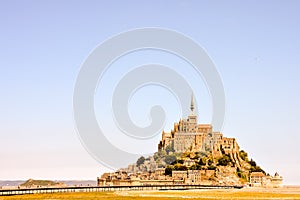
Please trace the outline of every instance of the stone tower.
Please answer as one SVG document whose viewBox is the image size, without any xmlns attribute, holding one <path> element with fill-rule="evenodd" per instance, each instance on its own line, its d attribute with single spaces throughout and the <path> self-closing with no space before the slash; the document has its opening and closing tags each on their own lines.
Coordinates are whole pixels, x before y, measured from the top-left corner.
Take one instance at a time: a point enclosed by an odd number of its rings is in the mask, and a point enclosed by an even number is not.
<svg viewBox="0 0 300 200">
<path fill-rule="evenodd" d="M 192 93 L 191 98 L 191 105 L 190 106 L 191 114 L 194 114 L 194 98 Z"/>
<path fill-rule="evenodd" d="M 190 115 L 189 115 L 187 120 L 189 125 L 188 128 L 188 132 L 196 132 L 197 130 L 197 115 L 195 115 L 194 108 L 194 97 L 192 93 L 191 98 L 191 103 L 190 108 L 191 112 Z"/>
</svg>

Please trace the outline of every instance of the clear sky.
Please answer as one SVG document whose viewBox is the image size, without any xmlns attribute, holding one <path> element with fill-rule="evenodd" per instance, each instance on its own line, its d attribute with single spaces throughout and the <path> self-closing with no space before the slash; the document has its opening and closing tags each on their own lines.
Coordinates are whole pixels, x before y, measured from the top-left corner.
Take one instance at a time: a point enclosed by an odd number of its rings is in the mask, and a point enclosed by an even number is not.
<svg viewBox="0 0 300 200">
<path fill-rule="evenodd" d="M 223 131 L 223 135 L 237 138 L 241 148 L 246 150 L 252 158 L 268 172 L 283 175 L 285 184 L 300 184 L 299 128 L 300 110 L 300 64 L 299 60 L 300 46 L 300 1 L 145 1 L 7 1 L 1 0 L 0 5 L 0 145 L 0 180 L 13 179 L 94 179 L 108 169 L 96 161 L 85 151 L 77 135 L 73 118 L 72 102 L 74 86 L 81 65 L 93 49 L 108 38 L 121 32 L 136 28 L 151 27 L 160 27 L 178 31 L 190 37 L 206 50 L 218 69 L 224 83 L 226 98 L 226 119 Z M 149 87 L 133 96 L 129 109 L 132 119 L 138 124 L 147 124 L 147 113 L 140 112 L 154 103 L 165 106 L 167 115 L 166 132 L 172 127 L 172 123 L 182 117 L 178 106 L 171 94 L 161 88 Z M 182 69 L 184 63 L 169 55 L 150 51 L 130 55 L 119 62 L 119 66 L 125 63 L 138 63 L 149 62 L 153 59 L 157 62 L 172 65 L 188 79 L 192 81 L 195 77 L 192 71 Z M 198 86 L 193 85 L 199 108 L 200 122 L 209 124 L 211 117 L 211 101 L 203 83 Z M 152 143 L 142 148 L 131 147 L 128 151 L 151 152 L 155 151 L 159 137 Z M 116 145 L 128 146 L 116 137 L 111 137 Z M 110 76 L 115 78 L 118 73 L 118 62 L 114 67 L 116 74 Z M 101 105 L 94 107 L 101 110 Z"/>
</svg>

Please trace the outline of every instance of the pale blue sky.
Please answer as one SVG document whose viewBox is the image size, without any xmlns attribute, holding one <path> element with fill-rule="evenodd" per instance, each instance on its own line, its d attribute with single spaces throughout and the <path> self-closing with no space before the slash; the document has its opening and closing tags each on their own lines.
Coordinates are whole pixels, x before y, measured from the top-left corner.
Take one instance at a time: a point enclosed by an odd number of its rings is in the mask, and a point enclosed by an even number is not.
<svg viewBox="0 0 300 200">
<path fill-rule="evenodd" d="M 227 100 L 226 120 L 223 132 L 226 136 L 236 137 L 240 146 L 248 152 L 266 171 L 273 173 L 277 171 L 284 176 L 286 184 L 300 184 L 299 128 L 300 110 L 300 66 L 299 62 L 300 44 L 300 1 L 145 1 L 1 1 L 0 3 L 0 120 L 0 179 L 19 179 L 36 178 L 59 179 L 94 179 L 107 169 L 95 161 L 82 147 L 76 133 L 73 120 L 72 99 L 74 84 L 81 65 L 93 49 L 107 38 L 130 29 L 146 27 L 158 27 L 176 30 L 192 38 L 205 49 L 216 65 L 222 77 Z M 198 102 L 201 122 L 209 122 L 211 115 L 211 105 L 205 88 L 201 86 L 197 89 L 196 96 Z M 170 111 L 166 131 L 170 128 L 172 122 L 180 115 L 177 111 L 176 102 L 166 103 L 166 99 L 173 100 L 167 92 L 163 96 L 161 104 L 169 106 L 165 109 Z M 142 103 L 137 103 L 137 107 L 130 106 L 133 119 L 144 119 L 139 111 L 144 108 Z M 150 53 L 148 58 L 162 59 L 163 63 L 174 64 L 171 57 Z M 145 149 L 155 149 L 158 141 Z M 148 88 L 148 93 L 155 94 L 155 88 Z M 192 72 L 186 72 L 185 76 L 189 76 L 193 76 Z M 136 100 L 142 98 L 137 95 Z"/>
</svg>

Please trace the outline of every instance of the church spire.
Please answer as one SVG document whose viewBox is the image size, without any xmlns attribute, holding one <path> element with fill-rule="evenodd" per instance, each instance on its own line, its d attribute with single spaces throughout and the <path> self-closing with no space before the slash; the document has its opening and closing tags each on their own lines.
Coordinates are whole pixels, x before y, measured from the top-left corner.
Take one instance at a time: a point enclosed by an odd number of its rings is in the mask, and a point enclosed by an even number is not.
<svg viewBox="0 0 300 200">
<path fill-rule="evenodd" d="M 191 99 L 191 106 L 190 104 L 191 113 L 194 114 L 194 97 L 192 92 Z"/>
</svg>

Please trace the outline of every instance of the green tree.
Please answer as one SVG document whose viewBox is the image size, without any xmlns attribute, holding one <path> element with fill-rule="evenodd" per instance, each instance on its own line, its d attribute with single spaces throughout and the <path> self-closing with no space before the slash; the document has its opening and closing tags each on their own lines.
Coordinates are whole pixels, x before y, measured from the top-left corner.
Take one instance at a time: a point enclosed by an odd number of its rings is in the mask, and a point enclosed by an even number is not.
<svg viewBox="0 0 300 200">
<path fill-rule="evenodd" d="M 155 155 L 152 157 L 154 157 L 155 161 L 164 160 L 165 156 L 166 156 L 166 152 L 163 150 L 161 150 L 159 151 L 153 154 Z"/>
<path fill-rule="evenodd" d="M 215 170 L 216 168 L 216 166 L 210 165 L 206 168 L 209 170 Z"/>
<path fill-rule="evenodd" d="M 167 166 L 165 169 L 165 175 L 172 175 L 173 167 L 171 166 Z"/>
<path fill-rule="evenodd" d="M 174 165 L 174 170 L 184 171 L 187 170 L 187 167 L 179 163 L 178 163 Z"/>
<path fill-rule="evenodd" d="M 156 154 L 155 152 L 153 156 L 155 161 L 157 161 L 159 158 L 159 153 L 157 151 Z"/>
<path fill-rule="evenodd" d="M 172 144 L 171 144 L 167 146 L 165 150 L 168 155 L 170 152 L 175 152 L 175 151 Z"/>
<path fill-rule="evenodd" d="M 177 159 L 175 163 L 183 164 L 184 162 L 184 160 L 182 159 Z"/>
<path fill-rule="evenodd" d="M 216 165 L 226 166 L 230 164 L 231 163 L 231 159 L 230 156 L 225 154 L 226 155 L 224 155 L 220 158 L 218 160 L 218 164 Z"/>
<path fill-rule="evenodd" d="M 143 164 L 144 164 L 145 159 L 142 155 L 137 161 L 136 163 L 138 167 L 139 166 Z"/>
<path fill-rule="evenodd" d="M 207 163 L 208 165 L 212 165 L 213 163 L 213 159 L 212 158 L 208 158 Z"/>
<path fill-rule="evenodd" d="M 257 166 L 251 166 L 250 171 L 251 172 L 261 172 L 265 174 L 267 174 L 265 172 L 261 167 Z"/>
<path fill-rule="evenodd" d="M 204 159 L 206 158 L 201 158 L 198 163 L 199 165 L 204 166 L 206 165 L 206 163 Z"/>
<path fill-rule="evenodd" d="M 190 165 L 189 170 L 197 170 L 197 165 L 195 164 L 191 166 Z"/>
<path fill-rule="evenodd" d="M 247 176 L 244 172 L 240 171 L 237 171 L 236 173 L 238 177 L 246 181 L 247 181 Z"/>
<path fill-rule="evenodd" d="M 250 165 L 254 167 L 258 166 L 257 165 L 256 163 L 252 158 L 249 162 Z"/>
<path fill-rule="evenodd" d="M 172 162 L 176 161 L 176 156 L 174 155 L 167 155 L 165 158 L 166 165 L 167 163 L 168 165 L 174 163 Z"/>
<path fill-rule="evenodd" d="M 239 153 L 240 158 L 245 161 L 248 161 L 248 154 L 243 150 L 242 149 Z"/>
<path fill-rule="evenodd" d="M 202 168 L 202 166 L 198 164 L 196 164 L 192 165 L 190 168 L 189 166 L 189 170 L 201 170 Z"/>
</svg>

